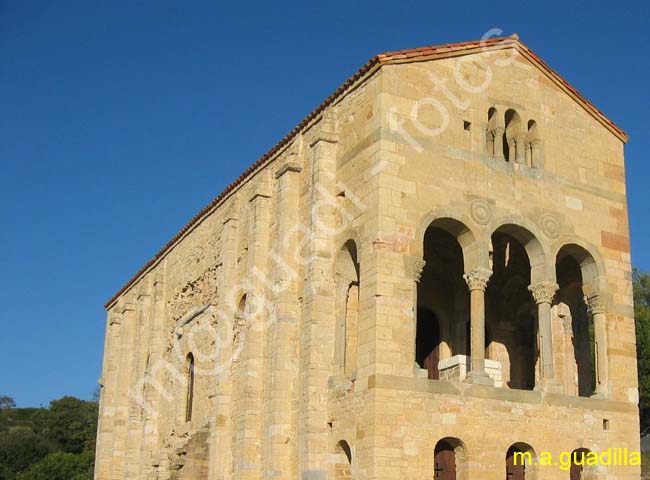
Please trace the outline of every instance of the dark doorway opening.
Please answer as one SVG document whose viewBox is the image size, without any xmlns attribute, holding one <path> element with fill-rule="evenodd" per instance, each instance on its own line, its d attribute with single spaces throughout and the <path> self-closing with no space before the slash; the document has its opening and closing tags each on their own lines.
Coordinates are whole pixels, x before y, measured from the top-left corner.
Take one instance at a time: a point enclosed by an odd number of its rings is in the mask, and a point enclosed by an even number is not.
<svg viewBox="0 0 650 480">
<path fill-rule="evenodd" d="M 524 452 L 516 446 L 511 446 L 508 450 L 506 456 L 506 480 L 525 480 L 526 476 L 524 460 Z"/>
<path fill-rule="evenodd" d="M 435 450 L 434 479 L 437 480 L 456 480 L 456 457 L 454 448 L 447 442 L 442 440 L 436 445 Z"/>
<path fill-rule="evenodd" d="M 439 379 L 439 373 L 438 364 L 439 360 L 440 330 L 438 320 L 436 316 L 431 310 L 423 308 L 418 308 L 417 317 L 416 356 L 416 360 L 420 368 L 428 370 L 428 379 Z"/>
</svg>

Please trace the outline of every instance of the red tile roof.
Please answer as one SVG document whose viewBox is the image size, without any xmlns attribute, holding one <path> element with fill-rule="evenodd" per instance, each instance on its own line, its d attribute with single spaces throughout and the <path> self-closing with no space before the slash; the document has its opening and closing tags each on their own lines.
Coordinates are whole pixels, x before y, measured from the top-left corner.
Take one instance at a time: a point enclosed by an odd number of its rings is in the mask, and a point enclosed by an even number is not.
<svg viewBox="0 0 650 480">
<path fill-rule="evenodd" d="M 517 34 L 509 37 L 497 37 L 488 39 L 415 48 L 382 53 L 373 57 L 320 104 L 283 138 L 230 184 L 208 205 L 197 214 L 148 262 L 104 305 L 107 309 L 141 277 L 161 260 L 168 251 L 187 233 L 195 227 L 250 175 L 268 162 L 326 108 L 353 86 L 383 65 L 424 61 L 503 49 L 513 48 L 535 65 L 552 81 L 586 109 L 591 115 L 623 142 L 628 140 L 627 134 L 583 96 L 579 92 L 543 61 L 529 48 L 519 41 Z"/>
</svg>

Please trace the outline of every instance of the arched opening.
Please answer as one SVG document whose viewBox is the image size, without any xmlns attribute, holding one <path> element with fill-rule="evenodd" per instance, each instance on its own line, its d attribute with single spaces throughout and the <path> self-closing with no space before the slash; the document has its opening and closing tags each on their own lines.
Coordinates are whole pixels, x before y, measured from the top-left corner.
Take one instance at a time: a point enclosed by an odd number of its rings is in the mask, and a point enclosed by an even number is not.
<svg viewBox="0 0 650 480">
<path fill-rule="evenodd" d="M 597 269 L 594 259 L 584 248 L 572 244 L 563 246 L 559 251 L 556 258 L 556 274 L 559 288 L 554 307 L 555 314 L 559 316 L 564 325 L 564 340 L 559 347 L 563 356 L 564 380 L 567 393 L 574 395 L 587 397 L 593 395 L 597 386 L 597 349 L 596 328 L 585 299 L 593 292 Z"/>
<path fill-rule="evenodd" d="M 246 322 L 247 306 L 247 295 L 243 294 L 237 304 L 237 307 L 235 313 L 235 321 L 233 325 L 233 351 L 234 359 L 238 361 L 240 350 L 241 334 Z"/>
<path fill-rule="evenodd" d="M 524 443 L 515 443 L 509 447 L 506 453 L 506 480 L 534 480 L 534 467 L 536 460 L 536 455 L 532 447 Z"/>
<path fill-rule="evenodd" d="M 570 480 L 590 480 L 590 469 L 587 463 L 587 454 L 589 454 L 591 450 L 584 448 L 578 448 L 571 453 L 571 464 L 569 472 L 570 472 Z"/>
<path fill-rule="evenodd" d="M 187 422 L 191 421 L 192 417 L 193 410 L 194 388 L 194 358 L 192 353 L 189 353 L 186 358 L 187 380 L 186 404 L 185 415 L 185 421 Z"/>
<path fill-rule="evenodd" d="M 532 119 L 528 121 L 527 128 L 526 155 L 526 164 L 533 168 L 540 168 L 540 159 L 539 142 L 537 128 L 537 123 Z"/>
<path fill-rule="evenodd" d="M 533 139 L 536 138 L 536 132 L 537 126 L 536 121 L 532 119 L 528 121 L 528 126 L 527 124 L 528 129 L 529 139 Z"/>
<path fill-rule="evenodd" d="M 467 337 L 469 318 L 469 290 L 463 278 L 465 262 L 461 239 L 465 241 L 466 229 L 458 222 L 446 219 L 433 222 L 424 234 L 424 256 L 425 264 L 417 288 L 416 357 L 417 364 L 428 371 L 428 377 L 433 379 L 462 380 L 459 369 L 450 365 L 449 375 L 440 378 L 439 363 L 455 355 L 469 355 Z"/>
<path fill-rule="evenodd" d="M 495 148 L 495 141 L 496 131 L 498 119 L 498 113 L 496 108 L 492 107 L 488 110 L 488 125 L 486 135 L 486 150 L 488 155 L 493 156 L 498 154 L 497 150 Z M 500 137 L 497 141 L 501 141 Z"/>
<path fill-rule="evenodd" d="M 457 438 L 447 437 L 438 441 L 434 450 L 434 474 L 433 478 L 437 480 L 466 480 L 468 475 L 467 468 L 467 457 L 464 444 Z"/>
<path fill-rule="evenodd" d="M 341 440 L 336 444 L 333 455 L 332 460 L 333 475 L 336 480 L 350 480 L 353 478 L 352 471 L 352 452 L 350 446 L 345 440 Z"/>
<path fill-rule="evenodd" d="M 517 138 L 521 132 L 521 120 L 519 115 L 514 109 L 508 109 L 504 114 L 505 131 L 502 137 L 503 147 L 503 151 L 505 160 L 511 163 L 515 161 L 521 155 L 517 150 Z M 523 147 L 520 153 L 524 153 Z"/>
<path fill-rule="evenodd" d="M 359 264 L 357 258 L 357 248 L 354 240 L 349 240 L 343 246 L 336 257 L 334 274 L 335 278 L 336 297 L 335 304 L 336 327 L 334 361 L 337 370 L 341 371 L 347 376 L 351 376 L 357 367 L 358 332 L 359 310 L 359 295 L 360 279 Z"/>
<path fill-rule="evenodd" d="M 536 385 L 538 352 L 537 331 L 537 307 L 529 290 L 534 270 L 541 268 L 543 257 L 540 252 L 541 248 L 530 232 L 516 225 L 504 225 L 495 231 L 491 238 L 492 250 L 491 254 L 493 273 L 486 289 L 486 329 L 489 333 L 487 352 L 487 358 L 497 361 L 501 364 L 503 384 L 512 389 L 532 390 Z M 531 266 L 531 255 L 539 265 Z"/>
</svg>

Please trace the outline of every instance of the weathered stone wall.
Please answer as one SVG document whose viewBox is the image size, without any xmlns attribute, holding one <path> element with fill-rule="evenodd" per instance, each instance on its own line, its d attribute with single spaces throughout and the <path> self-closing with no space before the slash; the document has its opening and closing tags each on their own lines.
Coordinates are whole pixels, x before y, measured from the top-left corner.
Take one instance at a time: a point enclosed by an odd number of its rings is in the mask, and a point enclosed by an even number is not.
<svg viewBox="0 0 650 480">
<path fill-rule="evenodd" d="M 487 479 L 502 477 L 507 447 L 524 442 L 537 453 L 616 447 L 638 449 L 636 370 L 623 144 L 538 69 L 510 50 L 452 59 L 384 66 L 351 89 L 300 132 L 263 167 L 242 182 L 109 307 L 100 408 L 96 479 L 208 478 L 212 480 L 276 478 L 416 479 L 432 476 L 435 443 L 444 438 L 455 439 L 458 478 Z M 596 396 L 578 398 L 571 364 L 571 333 L 564 327 L 562 306 L 553 304 L 549 314 L 553 361 L 537 362 L 536 377 L 554 370 L 556 378 L 540 380 L 533 391 L 509 389 L 505 372 L 502 389 L 463 376 L 464 382 L 427 380 L 425 372 L 415 364 L 416 284 L 422 271 L 424 232 L 439 219 L 454 219 L 452 231 L 462 246 L 466 272 L 491 268 L 491 234 L 502 226 L 526 244 L 531 266 L 531 283 L 556 282 L 556 257 L 563 245 L 577 245 L 592 256 L 597 273 L 585 288 L 606 353 Z M 489 109 L 516 110 L 524 122 L 536 121 L 534 160 L 508 162 L 488 151 Z M 599 478 L 638 479 L 636 468 L 603 469 Z M 188 354 L 194 357 L 192 416 L 187 419 Z M 530 475 L 541 480 L 558 478 L 558 470 L 540 467 Z M 492 377 L 498 372 L 496 353 L 502 346 L 486 349 Z M 443 357 L 452 354 L 458 339 L 444 346 Z M 441 123 L 448 125 L 442 132 L 432 134 Z"/>
</svg>

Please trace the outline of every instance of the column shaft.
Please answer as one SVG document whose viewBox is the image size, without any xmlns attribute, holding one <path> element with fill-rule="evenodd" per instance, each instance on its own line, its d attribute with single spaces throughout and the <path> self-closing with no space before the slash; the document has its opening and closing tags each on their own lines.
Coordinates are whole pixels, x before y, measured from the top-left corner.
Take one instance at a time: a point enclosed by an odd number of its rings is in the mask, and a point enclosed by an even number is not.
<svg viewBox="0 0 650 480">
<path fill-rule="evenodd" d="M 272 256 L 274 257 L 273 278 L 275 287 L 274 298 L 274 316 L 267 335 L 268 365 L 265 374 L 266 389 L 269 391 L 265 417 L 263 458 L 264 466 L 263 478 L 297 478 L 297 469 L 294 461 L 296 444 L 293 430 L 296 415 L 292 407 L 296 391 L 296 373 L 298 365 L 298 348 L 300 307 L 298 302 L 297 281 L 299 276 L 295 258 L 298 247 L 295 227 L 299 226 L 299 201 L 300 173 L 302 169 L 299 164 L 290 162 L 283 165 L 276 173 L 276 234 Z"/>
<path fill-rule="evenodd" d="M 599 395 L 607 395 L 608 391 L 608 364 L 607 353 L 608 345 L 606 323 L 606 308 L 604 296 L 600 293 L 588 298 L 589 308 L 593 317 L 595 344 L 595 358 L 596 380 L 595 393 Z"/>
<path fill-rule="evenodd" d="M 468 285 L 470 292 L 470 316 L 471 338 L 470 349 L 471 347 L 471 368 L 467 380 L 474 383 L 489 384 L 493 383 L 485 371 L 485 290 L 492 271 L 484 268 L 477 268 L 465 275 L 464 278 Z"/>
<path fill-rule="evenodd" d="M 551 303 L 554 296 L 559 287 L 555 282 L 544 281 L 529 287 L 538 306 L 538 337 L 540 357 L 540 374 L 541 378 L 536 383 L 536 388 L 550 389 L 548 388 L 558 389 L 560 386 L 556 377 L 554 362 L 553 332 L 552 328 L 551 309 Z"/>
</svg>

